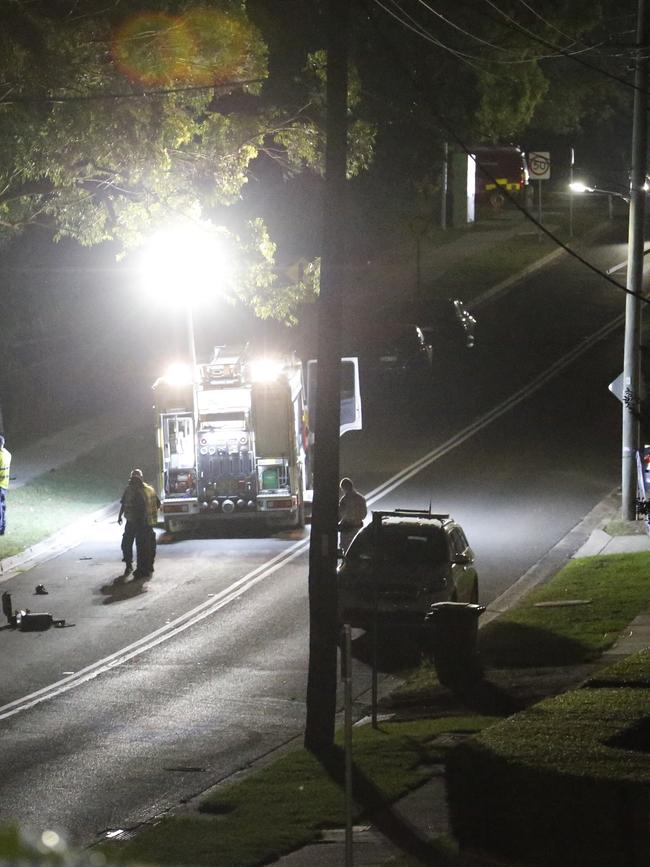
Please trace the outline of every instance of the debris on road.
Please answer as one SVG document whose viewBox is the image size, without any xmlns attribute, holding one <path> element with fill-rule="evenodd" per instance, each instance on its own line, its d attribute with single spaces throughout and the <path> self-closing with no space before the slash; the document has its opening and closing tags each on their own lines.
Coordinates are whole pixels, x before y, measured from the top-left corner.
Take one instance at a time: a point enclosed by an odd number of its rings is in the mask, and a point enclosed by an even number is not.
<svg viewBox="0 0 650 867">
<path fill-rule="evenodd" d="M 49 629 L 51 625 L 60 628 L 66 626 L 66 621 L 62 618 L 55 618 L 52 614 L 43 612 L 33 612 L 29 609 L 14 610 L 12 605 L 11 594 L 5 591 L 2 595 L 2 610 L 8 621 L 10 628 L 17 628 L 23 631 L 43 631 Z"/>
</svg>

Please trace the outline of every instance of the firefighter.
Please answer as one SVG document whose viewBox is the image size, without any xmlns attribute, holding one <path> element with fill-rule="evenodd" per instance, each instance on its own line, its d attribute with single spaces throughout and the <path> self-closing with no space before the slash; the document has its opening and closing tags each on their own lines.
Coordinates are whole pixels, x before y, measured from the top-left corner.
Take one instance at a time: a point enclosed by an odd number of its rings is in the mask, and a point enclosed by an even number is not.
<svg viewBox="0 0 650 867">
<path fill-rule="evenodd" d="M 156 552 L 156 537 L 154 529 L 158 521 L 158 511 L 161 504 L 155 489 L 141 478 L 142 486 L 142 493 L 145 505 L 144 521 L 136 540 L 138 555 L 138 565 L 133 577 L 149 578 L 154 570 L 154 563 Z"/>
<path fill-rule="evenodd" d="M 120 501 L 120 509 L 117 522 L 121 526 L 123 517 L 127 518 L 121 544 L 121 548 L 125 565 L 124 576 L 130 575 L 133 567 L 133 545 L 144 524 L 146 511 L 143 493 L 143 475 L 141 470 L 136 468 L 131 471 L 129 481 Z"/>
<path fill-rule="evenodd" d="M 339 526 L 341 541 L 341 547 L 344 553 L 359 529 L 363 526 L 363 522 L 367 514 L 367 508 L 366 501 L 363 495 L 357 491 L 351 479 L 344 477 L 339 484 L 342 495 L 339 501 Z"/>
<path fill-rule="evenodd" d="M 6 527 L 6 493 L 9 486 L 11 454 L 5 447 L 5 440 L 4 436 L 0 435 L 0 535 L 4 535 Z"/>
</svg>

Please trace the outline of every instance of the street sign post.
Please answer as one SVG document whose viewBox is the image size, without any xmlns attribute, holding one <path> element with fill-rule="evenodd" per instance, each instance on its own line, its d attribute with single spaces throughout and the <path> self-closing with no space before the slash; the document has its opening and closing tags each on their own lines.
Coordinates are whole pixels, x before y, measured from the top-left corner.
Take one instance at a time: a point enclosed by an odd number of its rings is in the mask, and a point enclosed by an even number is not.
<svg viewBox="0 0 650 867">
<path fill-rule="evenodd" d="M 546 151 L 530 151 L 528 155 L 528 164 L 530 179 L 538 181 L 538 218 L 540 225 L 543 221 L 542 200 L 542 186 L 541 181 L 550 179 L 551 175 L 551 163 L 550 152 Z M 541 234 L 538 234 L 538 238 L 541 238 Z"/>
</svg>

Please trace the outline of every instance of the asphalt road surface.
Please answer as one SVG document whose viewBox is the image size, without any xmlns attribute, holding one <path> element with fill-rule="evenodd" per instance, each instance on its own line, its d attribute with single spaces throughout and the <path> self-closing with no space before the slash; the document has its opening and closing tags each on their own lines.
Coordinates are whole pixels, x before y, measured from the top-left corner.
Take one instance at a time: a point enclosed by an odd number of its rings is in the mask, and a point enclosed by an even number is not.
<svg viewBox="0 0 650 867">
<path fill-rule="evenodd" d="M 82 546 L 3 582 L 15 604 L 67 618 L 67 628 L 32 634 L 1 628 L 0 719 L 0 822 L 60 830 L 76 845 L 87 845 L 110 830 L 128 828 L 176 805 L 302 733 L 308 647 L 306 530 L 263 537 L 181 539 L 160 547 L 153 579 L 143 584 L 114 584 L 121 570 L 118 525 L 106 521 Z M 342 439 L 341 470 L 368 494 L 370 507 L 428 507 L 453 514 L 463 525 L 476 554 L 483 602 L 491 602 L 542 556 L 618 483 L 620 474 L 620 405 L 606 390 L 622 367 L 624 294 L 567 258 L 476 310 L 479 326 L 476 348 L 457 364 L 444 365 L 432 386 L 415 391 L 387 383 L 365 382 L 365 428 Z M 621 249 L 603 246 L 589 255 L 601 268 L 622 260 Z M 368 689 L 368 673 L 359 651 L 355 668 L 355 692 Z M 47 597 L 32 596 L 39 582 L 50 590 Z"/>
</svg>

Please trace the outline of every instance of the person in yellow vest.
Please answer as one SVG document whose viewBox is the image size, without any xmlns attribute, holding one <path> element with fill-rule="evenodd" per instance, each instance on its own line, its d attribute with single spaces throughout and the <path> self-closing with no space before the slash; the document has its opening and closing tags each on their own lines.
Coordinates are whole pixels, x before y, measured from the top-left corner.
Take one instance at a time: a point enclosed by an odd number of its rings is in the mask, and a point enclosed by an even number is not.
<svg viewBox="0 0 650 867">
<path fill-rule="evenodd" d="M 121 545 L 125 566 L 124 577 L 132 571 L 133 551 L 133 544 L 135 540 L 137 555 L 137 566 L 133 574 L 133 578 L 147 578 L 151 576 L 156 550 L 156 537 L 153 529 L 157 523 L 160 501 L 153 487 L 144 482 L 142 470 L 136 468 L 132 470 L 128 484 L 121 498 L 118 524 L 122 525 L 122 518 L 127 517 Z"/>
<path fill-rule="evenodd" d="M 4 535 L 6 527 L 6 493 L 9 486 L 11 457 L 11 453 L 5 448 L 5 441 L 4 436 L 0 435 L 0 535 Z"/>
<path fill-rule="evenodd" d="M 136 569 L 133 574 L 134 578 L 150 578 L 154 570 L 154 563 L 156 552 L 156 538 L 154 529 L 158 521 L 158 511 L 161 504 L 156 492 L 153 487 L 144 481 L 142 474 L 134 480 L 137 488 L 139 487 L 144 506 L 143 517 L 136 533 L 136 544 L 138 561 Z"/>
</svg>

